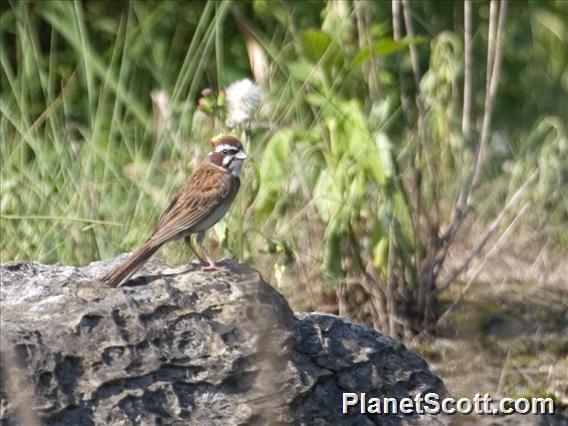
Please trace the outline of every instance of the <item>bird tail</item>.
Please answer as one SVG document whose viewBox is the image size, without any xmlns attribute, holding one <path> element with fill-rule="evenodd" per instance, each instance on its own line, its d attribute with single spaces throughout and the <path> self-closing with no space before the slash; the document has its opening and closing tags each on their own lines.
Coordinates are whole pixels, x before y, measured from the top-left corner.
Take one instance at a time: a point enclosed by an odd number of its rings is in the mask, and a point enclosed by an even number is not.
<svg viewBox="0 0 568 426">
<path fill-rule="evenodd" d="M 147 243 L 138 248 L 134 253 L 132 253 L 128 259 L 102 278 L 102 280 L 108 285 L 112 287 L 117 287 L 119 286 L 141 268 L 146 261 L 162 246 L 160 245 L 151 245 Z"/>
</svg>

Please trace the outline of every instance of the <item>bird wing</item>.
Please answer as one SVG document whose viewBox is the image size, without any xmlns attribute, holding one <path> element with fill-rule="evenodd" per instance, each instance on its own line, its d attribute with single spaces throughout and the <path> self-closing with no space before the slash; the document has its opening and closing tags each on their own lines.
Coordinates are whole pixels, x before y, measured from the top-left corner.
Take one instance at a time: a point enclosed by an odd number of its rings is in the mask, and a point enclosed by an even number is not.
<svg viewBox="0 0 568 426">
<path fill-rule="evenodd" d="M 163 243 L 192 230 L 197 225 L 208 217 L 223 202 L 231 202 L 237 192 L 239 185 L 238 179 L 228 173 L 213 166 L 205 165 L 194 172 L 182 190 L 170 203 L 157 222 L 154 233 L 149 239 L 158 244 Z"/>
<path fill-rule="evenodd" d="M 170 202 L 166 208 L 162 213 L 154 227 L 154 233 L 163 226 L 167 219 L 171 214 L 172 209 L 175 207 L 177 202 L 180 197 L 181 193 L 178 193 Z"/>
</svg>

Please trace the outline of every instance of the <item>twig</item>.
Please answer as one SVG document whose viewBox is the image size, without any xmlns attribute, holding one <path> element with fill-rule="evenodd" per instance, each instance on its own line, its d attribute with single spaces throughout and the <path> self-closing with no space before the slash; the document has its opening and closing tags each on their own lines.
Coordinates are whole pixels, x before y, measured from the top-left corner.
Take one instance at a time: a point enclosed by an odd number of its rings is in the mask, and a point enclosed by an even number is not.
<svg viewBox="0 0 568 426">
<path fill-rule="evenodd" d="M 248 55 L 250 65 L 254 78 L 257 83 L 266 82 L 268 84 L 268 75 L 270 64 L 264 49 L 261 43 L 255 36 L 248 23 L 238 11 L 235 7 L 231 7 L 231 13 L 236 22 L 239 29 L 243 36 Z"/>
<path fill-rule="evenodd" d="M 422 238 L 420 231 L 420 218 L 424 217 L 429 230 L 432 226 L 432 221 L 427 211 L 422 211 L 422 196 L 423 152 L 425 151 L 429 172 L 432 178 L 431 181 L 432 199 L 438 200 L 437 191 L 437 183 L 435 180 L 434 165 L 428 149 L 424 150 L 426 139 L 425 108 L 420 88 L 421 73 L 417 48 L 415 44 L 410 44 L 409 48 L 413 73 L 416 87 L 416 102 L 418 113 L 418 141 L 414 161 L 415 220 L 416 228 L 414 234 L 415 240 L 414 242 L 417 249 Z M 415 271 L 419 289 L 418 304 L 417 308 L 420 314 L 426 311 L 426 298 L 428 293 L 430 293 L 432 283 L 422 279 L 421 271 L 422 269 L 422 257 L 418 248 L 415 253 Z M 402 0 L 403 12 L 407 35 L 412 38 L 416 36 L 412 19 L 412 15 L 409 2 L 408 0 Z M 436 216 L 435 223 L 439 223 L 439 218 Z M 436 204 L 436 212 L 439 211 Z"/>
<path fill-rule="evenodd" d="M 215 59 L 217 75 L 217 89 L 220 91 L 222 88 L 222 75 L 225 69 L 223 65 L 223 61 L 224 57 L 223 52 L 223 28 L 224 14 L 221 14 L 219 10 L 221 6 L 218 2 L 215 2 L 215 18 L 214 16 L 215 24 Z"/>
<path fill-rule="evenodd" d="M 357 25 L 359 40 L 359 45 L 360 49 L 367 48 L 371 54 L 370 59 L 370 63 L 364 64 L 363 68 L 365 77 L 368 85 L 370 94 L 373 101 L 379 98 L 380 91 L 378 75 L 379 64 L 377 55 L 373 54 L 372 38 L 370 34 L 371 18 L 371 14 L 369 8 L 370 3 L 364 0 L 353 0 L 353 3 L 356 16 Z"/>
<path fill-rule="evenodd" d="M 393 30 L 393 36 L 395 41 L 398 41 L 402 39 L 402 32 L 400 12 L 400 7 L 401 5 L 400 0 L 392 0 L 392 8 Z M 402 109 L 407 120 L 410 120 L 411 115 L 410 112 L 410 102 L 406 92 L 406 85 L 403 76 L 402 70 L 399 66 L 399 72 L 400 96 Z"/>
<path fill-rule="evenodd" d="M 527 180 L 515 193 L 506 204 L 500 213 L 490 225 L 482 237 L 466 257 L 460 266 L 454 269 L 454 270 L 440 287 L 435 290 L 438 293 L 445 291 L 458 276 L 468 267 L 471 262 L 479 253 L 484 247 L 493 234 L 504 217 L 517 202 L 522 195 L 527 191 L 530 186 L 536 179 L 538 175 L 538 169 L 533 171 Z"/>
<path fill-rule="evenodd" d="M 1 214 L 0 219 L 5 220 L 35 220 L 33 221 L 41 220 L 52 221 L 73 222 L 77 222 L 91 224 L 101 225 L 118 226 L 122 226 L 122 224 L 117 222 L 108 221 L 92 219 L 61 216 L 37 215 L 7 215 Z"/>
<path fill-rule="evenodd" d="M 488 67 L 487 86 L 482 131 L 476 155 L 476 159 L 471 173 L 471 177 L 466 180 L 458 196 L 451 215 L 450 224 L 447 230 L 442 237 L 444 243 L 444 247 L 441 253 L 436 260 L 438 269 L 444 261 L 450 247 L 454 241 L 459 229 L 469 212 L 469 205 L 474 187 L 475 187 L 485 160 L 485 146 L 487 143 L 490 127 L 491 119 L 496 92 L 499 81 L 501 60 L 501 42 L 505 21 L 507 0 L 503 0 L 501 4 L 501 8 L 497 33 L 495 37 L 492 36 L 493 26 L 490 21 L 490 33 L 488 43 L 488 62 L 492 60 L 491 67 Z M 493 0 L 492 3 L 494 13 L 490 19 L 495 20 L 495 13 L 496 7 Z"/>
<path fill-rule="evenodd" d="M 472 75 L 473 58 L 472 41 L 472 19 L 471 0 L 464 0 L 464 83 L 463 106 L 462 127 L 462 131 L 464 142 L 468 142 L 470 138 L 471 116 L 471 111 Z"/>
<path fill-rule="evenodd" d="M 527 202 L 520 210 L 502 235 L 475 270 L 470 278 L 457 297 L 453 301 L 446 311 L 440 316 L 435 325 L 441 324 L 447 319 L 449 315 L 461 302 L 464 296 L 471 286 L 489 259 L 499 250 L 510 234 L 515 228 L 519 220 L 526 213 L 528 206 Z"/>
<path fill-rule="evenodd" d="M 393 33 L 394 40 L 398 41 L 402 39 L 402 30 L 400 12 L 401 0 L 392 0 Z M 401 67 L 399 69 L 399 75 L 400 93 L 401 105 L 405 116 L 409 121 L 411 116 L 410 111 L 410 102 L 406 92 L 406 86 Z M 395 169 L 395 180 L 400 189 L 406 205 L 411 212 L 411 207 L 409 192 L 406 188 L 396 157 L 393 155 L 393 162 Z M 413 233 L 417 239 L 418 236 L 418 217 L 414 214 L 410 213 L 410 218 L 412 225 Z"/>
<path fill-rule="evenodd" d="M 418 53 L 417 46 L 412 42 L 409 47 L 411 62 L 416 88 L 416 97 L 418 112 L 418 128 L 420 135 L 420 143 L 423 144 L 425 136 L 425 110 L 420 90 L 420 82 L 421 76 Z M 412 20 L 412 16 L 408 0 L 402 0 L 403 12 L 407 35 L 411 38 L 415 38 L 416 34 L 414 30 L 414 26 Z M 419 151 L 423 148 L 419 145 Z"/>
<path fill-rule="evenodd" d="M 496 37 L 494 59 L 492 66 L 490 78 L 489 88 L 486 94 L 485 105 L 485 109 L 481 133 L 480 142 L 478 148 L 473 178 L 471 186 L 475 187 L 479 179 L 485 160 L 485 154 L 490 128 L 494 103 L 496 95 L 500 75 L 502 54 L 502 41 L 508 2 L 506 0 L 502 0 L 500 5 L 499 20 Z"/>
<path fill-rule="evenodd" d="M 490 83 L 492 76 L 493 66 L 495 54 L 495 48 L 496 28 L 498 20 L 498 0 L 491 0 L 490 5 L 489 23 L 488 36 L 488 46 L 486 70 L 486 94 L 489 90 Z"/>
<path fill-rule="evenodd" d="M 39 116 L 32 125 L 30 129 L 36 130 L 40 127 L 51 114 L 53 112 L 63 103 L 63 98 L 71 87 L 71 83 L 75 80 L 77 73 L 77 68 L 75 68 L 71 75 L 65 82 L 60 92 L 56 98 L 46 108 Z"/>
<path fill-rule="evenodd" d="M 418 88 L 420 81 L 421 76 L 419 63 L 418 52 L 415 44 L 411 43 L 409 46 L 411 61 L 412 68 L 416 86 Z M 415 34 L 414 27 L 412 21 L 412 16 L 408 0 L 402 0 L 403 12 L 406 29 L 406 31 L 409 37 L 414 38 Z"/>
<path fill-rule="evenodd" d="M 379 320 L 381 324 L 387 325 L 386 318 L 388 317 L 387 310 L 387 297 L 384 291 L 379 284 L 379 281 L 374 269 L 366 262 L 362 259 L 360 245 L 355 233 L 351 225 L 348 225 L 350 241 L 354 260 L 357 262 L 360 269 L 363 274 L 363 278 L 359 283 L 364 290 L 372 297 L 371 299 L 380 317 Z"/>
<path fill-rule="evenodd" d="M 416 101 L 418 113 L 418 125 L 419 141 L 415 158 L 415 168 L 414 173 L 415 175 L 417 200 L 416 211 L 419 218 L 422 213 L 420 204 L 422 173 L 422 155 L 426 137 L 425 119 L 426 113 L 425 107 L 420 89 L 421 74 L 417 47 L 412 42 L 409 47 L 411 62 L 416 88 Z M 402 0 L 403 12 L 407 35 L 411 38 L 415 38 L 416 36 L 412 19 L 412 15 L 409 2 L 408 0 Z M 426 150 L 427 162 L 431 175 L 434 176 L 434 166 L 428 150 Z M 436 192 L 436 183 L 432 183 L 432 199 L 438 199 Z M 428 223 L 432 223 L 431 222 L 427 216 Z"/>
<path fill-rule="evenodd" d="M 500 375 L 496 393 L 497 395 L 501 395 L 501 391 L 504 380 L 509 362 L 510 360 L 511 349 L 507 350 L 507 355 L 504 363 L 503 364 Z"/>
<path fill-rule="evenodd" d="M 465 294 L 471 286 L 491 256 L 500 249 L 501 245 L 505 242 L 509 234 L 513 231 L 521 217 L 525 214 L 528 204 L 525 204 L 505 231 L 476 269 L 458 296 L 456 297 L 448 308 L 431 327 L 434 328 L 444 322 L 448 318 L 450 313 L 460 304 Z M 415 336 L 410 343 L 410 345 L 427 335 L 428 329 L 423 329 L 420 333 Z"/>
<path fill-rule="evenodd" d="M 389 242 L 387 266 L 387 278 L 386 285 L 387 305 L 387 309 L 389 316 L 389 335 L 394 336 L 395 328 L 394 318 L 395 314 L 395 306 L 394 287 L 393 283 L 394 279 L 394 270 L 395 248 L 395 237 L 394 220 L 392 217 L 389 226 Z"/>
</svg>

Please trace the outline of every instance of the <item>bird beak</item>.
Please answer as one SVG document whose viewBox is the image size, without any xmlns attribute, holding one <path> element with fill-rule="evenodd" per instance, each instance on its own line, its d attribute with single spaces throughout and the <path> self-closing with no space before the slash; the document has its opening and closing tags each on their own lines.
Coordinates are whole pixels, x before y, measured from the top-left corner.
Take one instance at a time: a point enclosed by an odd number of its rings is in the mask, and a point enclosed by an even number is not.
<svg viewBox="0 0 568 426">
<path fill-rule="evenodd" d="M 247 158 L 247 156 L 244 151 L 239 151 L 235 156 L 236 159 L 240 159 L 243 160 Z"/>
</svg>

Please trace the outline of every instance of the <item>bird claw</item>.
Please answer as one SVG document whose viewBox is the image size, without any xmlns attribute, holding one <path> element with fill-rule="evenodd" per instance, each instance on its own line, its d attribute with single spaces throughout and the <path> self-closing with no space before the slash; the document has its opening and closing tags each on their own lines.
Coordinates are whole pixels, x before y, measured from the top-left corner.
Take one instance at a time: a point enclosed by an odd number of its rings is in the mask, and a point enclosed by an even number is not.
<svg viewBox="0 0 568 426">
<path fill-rule="evenodd" d="M 207 264 L 202 264 L 201 269 L 201 271 L 214 271 L 229 272 L 229 269 L 225 267 L 216 265 L 215 262 L 210 259 L 209 258 Z"/>
</svg>

